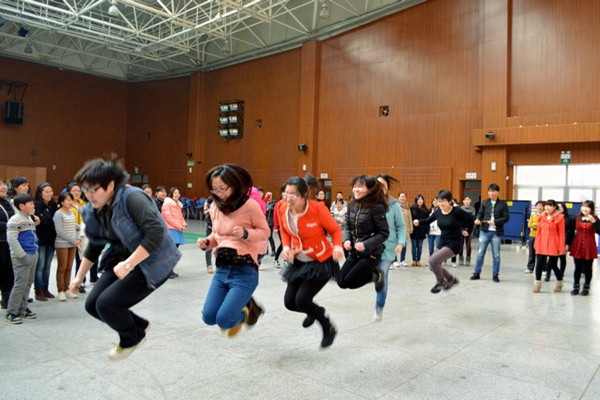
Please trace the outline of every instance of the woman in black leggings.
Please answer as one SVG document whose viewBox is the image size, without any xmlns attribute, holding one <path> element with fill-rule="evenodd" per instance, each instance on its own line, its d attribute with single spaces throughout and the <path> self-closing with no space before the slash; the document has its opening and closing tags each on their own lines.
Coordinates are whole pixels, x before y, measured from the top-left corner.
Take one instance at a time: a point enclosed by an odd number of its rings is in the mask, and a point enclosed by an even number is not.
<svg viewBox="0 0 600 400">
<path fill-rule="evenodd" d="M 308 314 L 303 323 L 303 327 L 307 328 L 317 320 L 321 324 L 323 331 L 321 347 L 325 348 L 332 344 L 337 333 L 334 326 L 325 314 L 325 309 L 313 302 L 314 297 L 339 270 L 338 261 L 343 257 L 341 229 L 332 216 L 329 209 L 323 203 L 308 199 L 308 183 L 300 177 L 292 177 L 286 181 L 283 197 L 285 203 L 277 208 L 278 216 L 281 226 L 280 230 L 283 247 L 283 258 L 290 264 L 283 270 L 283 279 L 288 283 L 284 297 L 285 307 L 291 311 Z M 330 234 L 333 244 L 325 237 L 325 230 Z"/>
</svg>

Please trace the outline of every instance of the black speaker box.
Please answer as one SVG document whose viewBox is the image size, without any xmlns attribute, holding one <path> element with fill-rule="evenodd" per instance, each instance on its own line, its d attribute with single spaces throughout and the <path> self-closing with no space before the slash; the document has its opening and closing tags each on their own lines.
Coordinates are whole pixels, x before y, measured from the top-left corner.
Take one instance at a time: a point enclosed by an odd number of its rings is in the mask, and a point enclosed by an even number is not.
<svg viewBox="0 0 600 400">
<path fill-rule="evenodd" d="M 5 115 L 4 122 L 7 124 L 17 124 L 22 125 L 23 121 L 24 103 L 16 101 L 6 101 L 5 110 Z"/>
</svg>

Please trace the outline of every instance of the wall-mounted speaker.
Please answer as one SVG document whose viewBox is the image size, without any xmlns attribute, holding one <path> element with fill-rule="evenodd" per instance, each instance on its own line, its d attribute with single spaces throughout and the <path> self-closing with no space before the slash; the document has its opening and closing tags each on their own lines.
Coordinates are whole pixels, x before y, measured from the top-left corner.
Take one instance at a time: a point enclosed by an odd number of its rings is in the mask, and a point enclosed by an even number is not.
<svg viewBox="0 0 600 400">
<path fill-rule="evenodd" d="M 22 125 L 23 121 L 24 103 L 16 101 L 6 101 L 5 108 L 5 115 L 4 122 L 7 124 L 17 124 Z"/>
</svg>

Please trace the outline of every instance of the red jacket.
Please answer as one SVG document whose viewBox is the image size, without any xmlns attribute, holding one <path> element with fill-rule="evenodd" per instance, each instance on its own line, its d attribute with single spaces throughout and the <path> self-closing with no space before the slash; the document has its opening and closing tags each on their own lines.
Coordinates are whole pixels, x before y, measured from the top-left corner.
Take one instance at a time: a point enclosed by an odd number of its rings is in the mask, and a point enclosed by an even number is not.
<svg viewBox="0 0 600 400">
<path fill-rule="evenodd" d="M 563 214 L 557 214 L 548 218 L 548 214 L 544 211 L 538 219 L 538 228 L 534 246 L 537 254 L 549 256 L 557 256 L 565 253 L 565 245 L 566 241 L 565 234 L 565 220 Z"/>
<path fill-rule="evenodd" d="M 306 209 L 303 213 L 298 215 L 297 222 L 298 235 L 294 235 L 290 230 L 288 216 L 288 208 L 287 203 L 282 202 L 276 209 L 281 227 L 280 231 L 283 248 L 290 248 L 293 250 L 301 249 L 308 256 L 320 262 L 324 262 L 332 256 L 334 246 L 338 247 L 342 251 L 342 235 L 340 227 L 335 221 L 330 211 L 325 204 L 312 200 L 308 200 Z M 328 240 L 325 234 L 325 229 L 330 235 L 334 245 Z"/>
<path fill-rule="evenodd" d="M 578 215 L 570 221 L 571 225 L 570 236 L 574 234 L 574 238 L 570 250 L 570 255 L 573 257 L 578 259 L 591 260 L 598 258 L 596 241 L 595 239 L 595 235 L 600 232 L 600 221 L 596 218 L 595 222 L 593 223 L 581 221 L 581 216 Z"/>
</svg>

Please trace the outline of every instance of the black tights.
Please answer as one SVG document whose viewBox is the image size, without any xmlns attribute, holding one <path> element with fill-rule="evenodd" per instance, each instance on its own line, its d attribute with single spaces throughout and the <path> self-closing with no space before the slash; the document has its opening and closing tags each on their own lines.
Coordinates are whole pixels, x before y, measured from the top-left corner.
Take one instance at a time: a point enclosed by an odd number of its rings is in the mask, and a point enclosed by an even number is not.
<svg viewBox="0 0 600 400">
<path fill-rule="evenodd" d="M 563 281 L 563 275 L 560 268 L 558 266 L 558 256 L 549 256 L 537 254 L 535 259 L 537 259 L 535 269 L 535 278 L 537 281 L 541 281 L 542 271 L 547 268 L 548 271 L 554 271 L 557 281 Z"/>
<path fill-rule="evenodd" d="M 313 302 L 313 300 L 317 293 L 326 285 L 328 281 L 306 281 L 302 279 L 297 279 L 293 282 L 288 283 L 284 296 L 284 304 L 287 309 L 291 311 L 304 313 L 318 321 L 319 321 L 325 332 L 329 329 L 330 324 L 329 320 L 325 316 L 325 308 L 322 307 Z"/>
<path fill-rule="evenodd" d="M 593 260 L 590 260 L 574 258 L 575 269 L 574 272 L 574 284 L 578 286 L 579 284 L 582 272 L 583 272 L 584 276 L 584 285 L 587 285 L 589 288 L 592 278 L 592 268 Z"/>
</svg>

